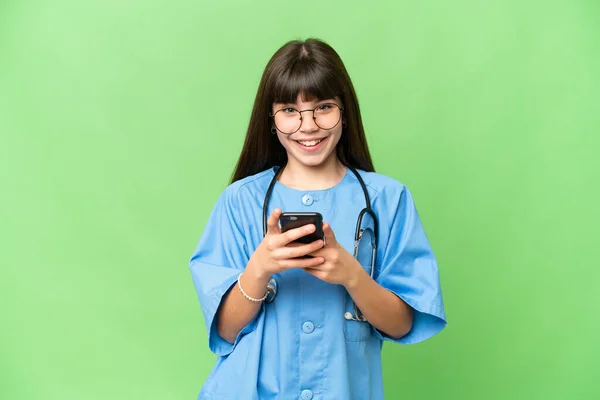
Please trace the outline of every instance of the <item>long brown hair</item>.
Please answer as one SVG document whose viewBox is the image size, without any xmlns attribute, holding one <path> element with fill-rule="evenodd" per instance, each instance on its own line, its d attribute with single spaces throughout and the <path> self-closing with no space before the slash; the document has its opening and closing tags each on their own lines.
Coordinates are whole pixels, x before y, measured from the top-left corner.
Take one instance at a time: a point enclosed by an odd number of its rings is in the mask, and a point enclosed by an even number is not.
<svg viewBox="0 0 600 400">
<path fill-rule="evenodd" d="M 275 166 L 284 166 L 287 161 L 287 154 L 276 135 L 271 133 L 272 123 L 270 115 L 273 103 L 296 103 L 298 94 L 302 94 L 303 101 L 339 98 L 343 107 L 343 131 L 336 148 L 337 155 L 342 164 L 367 171 L 374 171 L 364 131 L 357 98 L 351 80 L 341 59 L 332 47 L 319 39 L 309 39 L 305 41 L 290 41 L 280 48 L 269 61 L 263 73 L 254 104 L 244 144 L 232 178 L 232 182 L 239 180 Z"/>
</svg>

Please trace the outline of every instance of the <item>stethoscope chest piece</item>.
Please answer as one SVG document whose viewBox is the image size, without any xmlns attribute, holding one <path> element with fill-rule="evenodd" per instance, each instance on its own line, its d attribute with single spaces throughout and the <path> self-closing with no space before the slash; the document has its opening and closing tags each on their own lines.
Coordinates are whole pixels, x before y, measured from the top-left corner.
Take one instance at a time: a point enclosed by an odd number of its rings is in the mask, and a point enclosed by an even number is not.
<svg viewBox="0 0 600 400">
<path fill-rule="evenodd" d="M 276 280 L 272 277 L 267 285 L 267 296 L 265 300 L 266 303 L 270 303 L 273 302 L 277 294 L 278 285 Z"/>
</svg>

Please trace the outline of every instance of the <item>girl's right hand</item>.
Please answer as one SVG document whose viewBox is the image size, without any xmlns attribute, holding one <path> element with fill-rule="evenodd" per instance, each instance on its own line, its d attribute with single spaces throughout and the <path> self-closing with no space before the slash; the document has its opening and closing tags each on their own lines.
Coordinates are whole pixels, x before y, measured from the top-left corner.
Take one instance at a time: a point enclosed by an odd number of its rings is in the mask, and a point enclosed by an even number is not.
<svg viewBox="0 0 600 400">
<path fill-rule="evenodd" d="M 315 226 L 310 224 L 281 233 L 278 222 L 279 218 L 282 213 L 281 209 L 275 209 L 267 221 L 267 234 L 250 259 L 246 271 L 252 273 L 257 279 L 269 279 L 272 275 L 291 268 L 305 268 L 316 267 L 324 262 L 323 257 L 305 258 L 297 258 L 316 251 L 322 248 L 324 244 L 323 240 L 318 240 L 311 243 L 298 245 L 294 243 L 290 246 L 291 243 L 300 238 L 315 231 Z"/>
</svg>

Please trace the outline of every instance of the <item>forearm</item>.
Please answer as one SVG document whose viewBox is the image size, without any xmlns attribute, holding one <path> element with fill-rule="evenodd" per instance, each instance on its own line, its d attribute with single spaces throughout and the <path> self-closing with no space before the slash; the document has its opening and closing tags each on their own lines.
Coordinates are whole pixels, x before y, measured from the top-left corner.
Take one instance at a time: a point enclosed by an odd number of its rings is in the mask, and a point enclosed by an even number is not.
<svg viewBox="0 0 600 400">
<path fill-rule="evenodd" d="M 217 314 L 217 330 L 220 336 L 229 343 L 233 343 L 239 333 L 256 315 L 260 309 L 262 302 L 253 302 L 245 298 L 237 286 L 237 281 L 236 286 L 231 289 L 222 301 Z M 249 264 L 241 277 L 240 276 L 242 286 L 247 295 L 257 299 L 263 297 L 270 277 L 261 276 L 255 273 L 253 267 Z"/>
<path fill-rule="evenodd" d="M 390 291 L 381 286 L 375 281 L 361 268 L 355 280 L 347 285 L 346 288 L 356 305 L 365 317 L 369 323 L 379 330 L 391 337 L 396 339 L 405 335 L 410 331 L 412 326 L 413 312 L 412 308 L 396 295 Z"/>
</svg>

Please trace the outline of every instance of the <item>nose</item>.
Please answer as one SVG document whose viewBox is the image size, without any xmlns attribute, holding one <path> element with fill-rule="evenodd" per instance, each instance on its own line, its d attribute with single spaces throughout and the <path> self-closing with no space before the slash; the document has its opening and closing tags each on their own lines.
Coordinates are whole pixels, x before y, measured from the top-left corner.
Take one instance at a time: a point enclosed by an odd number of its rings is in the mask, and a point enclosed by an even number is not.
<svg viewBox="0 0 600 400">
<path fill-rule="evenodd" d="M 305 110 L 307 111 L 302 111 L 302 117 L 300 131 L 304 133 L 310 133 L 319 130 L 319 128 L 316 124 L 314 118 L 314 111 L 310 110 Z"/>
</svg>

